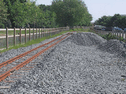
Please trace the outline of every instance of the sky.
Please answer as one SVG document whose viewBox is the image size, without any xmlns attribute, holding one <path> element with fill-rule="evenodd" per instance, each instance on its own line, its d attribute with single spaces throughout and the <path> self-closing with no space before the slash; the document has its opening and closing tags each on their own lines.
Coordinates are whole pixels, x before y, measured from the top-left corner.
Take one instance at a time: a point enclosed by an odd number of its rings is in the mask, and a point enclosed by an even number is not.
<svg viewBox="0 0 126 94">
<path fill-rule="evenodd" d="M 93 18 L 92 22 L 95 22 L 93 21 L 98 20 L 98 18 L 100 18 L 105 15 L 108 16 L 114 16 L 114 14 L 126 15 L 126 0 L 81 0 L 84 1 L 87 7 L 89 12 L 92 16 Z M 53 0 L 37 0 L 36 3 L 38 6 L 40 4 L 51 5 L 51 4 Z"/>
</svg>

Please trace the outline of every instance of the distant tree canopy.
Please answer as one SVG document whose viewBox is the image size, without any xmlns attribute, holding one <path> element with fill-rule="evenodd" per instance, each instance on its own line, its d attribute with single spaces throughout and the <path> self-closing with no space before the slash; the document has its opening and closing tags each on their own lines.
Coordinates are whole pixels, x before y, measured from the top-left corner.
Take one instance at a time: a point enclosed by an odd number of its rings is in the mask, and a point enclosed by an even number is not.
<svg viewBox="0 0 126 94">
<path fill-rule="evenodd" d="M 81 1 L 75 0 L 53 0 L 52 4 L 51 8 L 52 6 L 52 12 L 53 10 L 56 14 L 56 22 L 61 26 L 67 26 L 82 25 L 89 25 L 89 24 L 92 19 L 91 15 L 88 13 L 87 8 L 83 5 L 84 1 L 83 4 Z"/>
<path fill-rule="evenodd" d="M 4 0 L 0 0 L 0 27 L 4 27 L 4 23 L 6 23 L 7 19 L 7 15 L 8 17 L 7 12 L 7 7 L 6 7 L 4 2 L 2 1 Z"/>
<path fill-rule="evenodd" d="M 121 28 L 126 28 L 126 16 L 123 16 L 119 14 L 115 14 L 114 16 L 104 16 L 95 21 L 95 24 L 100 25 L 107 26 L 108 27 L 112 27 L 116 26 L 117 28 L 117 26 Z"/>
<path fill-rule="evenodd" d="M 92 20 L 92 16 L 90 15 L 84 2 L 82 2 L 78 0 L 54 0 L 52 4 L 52 5 L 47 6 L 42 4 L 37 6 L 35 0 L 0 0 L 0 28 L 10 27 L 14 28 L 15 27 L 29 27 L 27 26 L 34 27 L 49 27 L 47 28 L 62 26 L 68 26 L 81 25 L 79 26 L 86 25 L 90 25 L 90 21 Z"/>
<path fill-rule="evenodd" d="M 51 11 L 51 6 L 41 5 L 43 4 L 39 5 L 39 8 L 45 12 L 46 10 Z"/>
</svg>

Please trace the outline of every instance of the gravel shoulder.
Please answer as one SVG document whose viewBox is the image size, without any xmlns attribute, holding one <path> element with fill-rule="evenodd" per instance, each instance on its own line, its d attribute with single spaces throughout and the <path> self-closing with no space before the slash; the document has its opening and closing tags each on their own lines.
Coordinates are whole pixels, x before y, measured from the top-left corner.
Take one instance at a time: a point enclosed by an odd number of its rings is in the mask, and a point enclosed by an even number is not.
<svg viewBox="0 0 126 94">
<path fill-rule="evenodd" d="M 12 84 L 11 88 L 6 90 L 0 90 L 0 92 L 5 92 L 5 94 L 110 94 L 117 93 L 126 94 L 126 79 L 125 77 L 121 77 L 121 75 L 125 75 L 126 77 L 126 62 L 124 58 L 124 54 L 118 57 L 118 51 L 113 51 L 117 49 L 112 49 L 114 47 L 115 47 L 113 42 L 111 39 L 111 41 L 107 41 L 105 40 L 99 36 L 93 33 L 77 33 L 79 34 L 74 34 L 57 45 L 51 49 L 43 59 L 36 59 L 35 61 L 40 63 L 34 68 L 26 75 L 21 79 L 17 80 L 16 82 Z M 119 51 L 125 52 L 125 48 L 122 46 L 116 46 L 116 48 L 121 47 L 116 50 L 120 49 Z M 107 42 L 110 44 L 113 43 L 113 46 L 110 46 L 112 50 L 107 50 L 108 46 L 106 47 Z M 116 45 L 120 45 L 123 43 L 117 42 L 116 41 Z M 123 49 L 120 48 L 122 47 Z"/>
</svg>

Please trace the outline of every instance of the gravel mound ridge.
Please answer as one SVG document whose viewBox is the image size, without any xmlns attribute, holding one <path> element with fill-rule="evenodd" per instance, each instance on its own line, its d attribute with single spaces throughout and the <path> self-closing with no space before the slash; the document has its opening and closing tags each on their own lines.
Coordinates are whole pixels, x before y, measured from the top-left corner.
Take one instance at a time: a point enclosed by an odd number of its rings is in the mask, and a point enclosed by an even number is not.
<svg viewBox="0 0 126 94">
<path fill-rule="evenodd" d="M 113 39 L 112 40 L 106 41 L 106 42 L 99 45 L 98 46 L 97 48 L 105 52 L 110 52 L 108 53 L 114 54 L 118 57 L 121 58 L 122 57 L 123 58 L 124 57 L 125 59 L 126 55 L 126 50 L 125 43 L 123 42 L 118 41 L 120 40 Z"/>
<path fill-rule="evenodd" d="M 89 44 L 86 44 L 86 46 L 82 46 L 85 44 L 77 44 L 75 41 L 78 40 L 78 37 L 74 38 L 75 39 L 73 41 L 73 36 L 77 36 L 74 34 L 60 43 L 51 50 L 44 58 L 45 59 L 36 59 L 36 62 L 39 62 L 36 67 L 31 70 L 28 75 L 23 77 L 23 78 L 12 84 L 11 89 L 5 90 L 4 91 L 5 94 L 110 94 L 117 93 L 126 94 L 126 78 L 122 78 L 121 75 L 126 75 L 126 64 L 124 60 L 117 57 L 116 58 L 114 54 L 107 53 L 109 52 L 104 52 L 100 50 L 96 47 L 97 42 L 93 42 Z M 104 39 L 100 38 L 104 41 L 99 42 L 101 43 L 101 44 L 105 42 Z M 88 34 L 86 33 L 82 33 L 82 35 L 87 34 L 88 37 Z M 92 41 L 95 41 L 92 37 Z M 87 39 L 87 41 L 91 41 L 91 40 Z"/>
<path fill-rule="evenodd" d="M 83 33 L 80 33 L 74 34 L 70 37 L 69 38 L 71 41 L 78 45 L 89 46 L 96 45 L 106 42 L 106 40 L 96 34 L 87 32 Z"/>
</svg>

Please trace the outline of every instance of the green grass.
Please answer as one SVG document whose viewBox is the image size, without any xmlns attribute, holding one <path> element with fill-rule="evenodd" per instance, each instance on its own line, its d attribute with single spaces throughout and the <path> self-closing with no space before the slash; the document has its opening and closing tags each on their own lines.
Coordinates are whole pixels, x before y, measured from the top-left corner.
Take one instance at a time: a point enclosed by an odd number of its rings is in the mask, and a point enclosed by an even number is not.
<svg viewBox="0 0 126 94">
<path fill-rule="evenodd" d="M 12 46 L 7 49 L 0 50 L 0 53 L 2 53 L 12 49 L 17 49 L 21 47 L 26 47 L 30 45 L 40 43 L 40 42 L 45 40 L 51 38 L 61 35 L 68 32 L 72 32 L 74 30 L 71 30 L 67 31 L 63 31 L 57 34 L 50 36 L 40 38 L 33 40 L 29 41 L 25 44 L 19 44 L 15 46 Z"/>
</svg>

